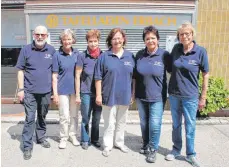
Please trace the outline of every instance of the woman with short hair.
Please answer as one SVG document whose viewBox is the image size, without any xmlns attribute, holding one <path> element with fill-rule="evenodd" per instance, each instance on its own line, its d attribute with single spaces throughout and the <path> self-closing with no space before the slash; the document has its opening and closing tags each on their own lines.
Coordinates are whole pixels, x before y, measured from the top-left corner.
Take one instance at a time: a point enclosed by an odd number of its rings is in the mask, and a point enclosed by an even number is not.
<svg viewBox="0 0 229 168">
<path fill-rule="evenodd" d="M 59 38 L 61 43 L 61 47 L 59 49 L 54 55 L 53 60 L 53 72 L 52 76 L 53 82 L 52 81 L 53 91 L 53 99 L 55 103 L 59 106 L 60 126 L 60 138 L 59 148 L 62 149 L 66 148 L 68 137 L 74 146 L 79 146 L 80 144 L 76 137 L 77 130 L 78 126 L 78 116 L 79 106 L 76 105 L 75 100 L 75 83 L 74 81 L 75 77 L 74 73 L 77 60 L 79 55 L 79 51 L 71 46 L 76 42 L 76 37 L 74 33 L 71 29 L 66 29 L 60 34 Z M 70 128 L 69 126 L 70 123 Z"/>
<path fill-rule="evenodd" d="M 159 143 L 161 131 L 162 117 L 164 109 L 164 106 L 167 94 L 166 73 L 167 66 L 169 54 L 167 51 L 159 47 L 159 40 L 160 38 L 158 30 L 153 26 L 146 26 L 143 31 L 143 40 L 145 44 L 145 48 L 137 52 L 135 60 L 136 60 L 136 72 L 135 70 L 136 87 L 135 96 L 138 108 L 139 113 L 142 136 L 143 141 L 143 145 L 139 152 L 142 154 L 147 154 L 146 161 L 152 163 L 156 161 L 156 155 L 159 147 Z"/>
<path fill-rule="evenodd" d="M 75 83 L 76 91 L 76 102 L 79 106 L 81 103 L 81 114 L 82 118 L 81 127 L 81 145 L 83 149 L 87 150 L 90 144 L 94 145 L 94 146 L 99 148 L 101 146 L 99 140 L 99 126 L 101 115 L 102 107 L 97 105 L 95 101 L 95 82 L 93 78 L 94 74 L 94 68 L 97 61 L 99 57 L 102 52 L 100 48 L 99 49 L 100 31 L 98 30 L 92 29 L 87 32 L 86 36 L 87 44 L 87 48 L 79 57 L 78 62 L 77 60 L 76 71 Z M 91 137 L 90 139 L 89 132 L 89 123 L 91 116 L 92 115 Z"/>
<path fill-rule="evenodd" d="M 195 31 L 191 23 L 187 22 L 182 24 L 177 31 L 177 36 L 180 43 L 175 45 L 171 53 L 171 76 L 168 90 L 173 123 L 172 139 L 173 143 L 173 148 L 170 154 L 165 157 L 166 160 L 171 161 L 180 156 L 182 145 L 182 114 L 184 117 L 185 122 L 186 140 L 186 160 L 194 166 L 200 166 L 196 158 L 196 153 L 194 149 L 195 130 L 196 124 L 196 114 L 199 107 L 199 110 L 203 109 L 206 103 L 207 90 L 208 86 L 209 72 L 209 67 L 208 58 L 207 54 L 206 49 L 200 46 L 194 41 Z M 202 88 L 202 92 L 199 96 L 199 88 L 198 81 L 200 70 L 202 73 L 203 81 Z"/>
</svg>

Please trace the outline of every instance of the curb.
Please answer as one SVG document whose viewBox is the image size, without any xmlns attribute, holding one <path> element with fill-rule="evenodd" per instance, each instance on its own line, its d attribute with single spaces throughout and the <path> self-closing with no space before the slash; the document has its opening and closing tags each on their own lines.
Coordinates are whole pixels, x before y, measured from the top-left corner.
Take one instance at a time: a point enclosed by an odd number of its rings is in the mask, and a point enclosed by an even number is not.
<svg viewBox="0 0 229 168">
<path fill-rule="evenodd" d="M 205 119 L 201 119 L 201 118 L 196 120 L 196 125 L 229 125 L 229 117 L 217 117 L 217 119 L 213 117 L 214 118 Z M 1 123 L 11 123 L 20 124 L 24 124 L 24 117 L 1 117 Z M 59 119 L 53 118 L 50 118 L 46 119 L 46 124 L 59 124 Z M 140 124 L 140 121 L 138 120 L 134 120 L 128 119 L 127 122 L 128 125 L 133 125 Z M 162 124 L 172 124 L 172 120 L 162 119 Z M 102 119 L 101 118 L 100 124 L 104 124 L 104 120 Z M 79 120 L 79 124 L 81 122 L 80 118 Z M 184 124 L 184 121 L 181 123 Z"/>
</svg>

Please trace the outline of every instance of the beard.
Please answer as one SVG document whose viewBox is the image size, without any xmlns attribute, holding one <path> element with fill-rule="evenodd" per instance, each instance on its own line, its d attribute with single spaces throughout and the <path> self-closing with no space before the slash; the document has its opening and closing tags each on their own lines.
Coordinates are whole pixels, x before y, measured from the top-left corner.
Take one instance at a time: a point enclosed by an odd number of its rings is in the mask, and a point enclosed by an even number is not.
<svg viewBox="0 0 229 168">
<path fill-rule="evenodd" d="M 46 40 L 42 40 L 38 41 L 37 39 L 33 40 L 35 41 L 35 45 L 40 48 L 43 47 L 44 47 L 44 46 L 46 42 Z"/>
</svg>

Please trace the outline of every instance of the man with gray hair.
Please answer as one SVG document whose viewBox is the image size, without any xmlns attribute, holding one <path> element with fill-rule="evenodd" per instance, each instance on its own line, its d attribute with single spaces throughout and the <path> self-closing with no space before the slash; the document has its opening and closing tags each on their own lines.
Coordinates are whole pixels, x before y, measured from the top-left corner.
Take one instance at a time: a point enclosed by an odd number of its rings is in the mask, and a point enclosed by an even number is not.
<svg viewBox="0 0 229 168">
<path fill-rule="evenodd" d="M 46 139 L 45 135 L 46 131 L 46 126 L 45 119 L 48 112 L 48 108 L 50 103 L 51 93 L 52 67 L 52 58 L 55 51 L 54 47 L 48 44 L 47 43 L 48 32 L 46 27 L 42 26 L 37 26 L 34 31 L 33 34 L 34 39 L 32 43 L 24 46 L 20 53 L 16 66 L 19 70 L 18 71 L 18 97 L 20 101 L 24 103 L 26 117 L 22 134 L 22 138 L 24 151 L 24 159 L 26 160 L 30 159 L 32 155 L 33 143 L 32 138 L 35 130 L 37 143 L 46 148 L 50 148 L 50 143 Z M 37 114 L 36 127 L 35 126 L 35 120 L 36 110 Z"/>
</svg>

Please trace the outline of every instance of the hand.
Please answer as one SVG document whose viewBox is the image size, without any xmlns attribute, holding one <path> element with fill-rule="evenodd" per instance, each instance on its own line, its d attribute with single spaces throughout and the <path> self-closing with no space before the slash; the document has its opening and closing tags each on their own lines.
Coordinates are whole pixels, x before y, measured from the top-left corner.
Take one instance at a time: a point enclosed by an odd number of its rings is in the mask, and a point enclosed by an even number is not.
<svg viewBox="0 0 229 168">
<path fill-rule="evenodd" d="M 23 102 L 24 98 L 24 91 L 22 90 L 23 91 L 19 91 L 17 94 L 18 98 L 20 102 Z"/>
<path fill-rule="evenodd" d="M 130 104 L 133 104 L 135 100 L 135 96 L 136 95 L 132 94 Z"/>
<path fill-rule="evenodd" d="M 198 106 L 199 110 L 202 110 L 206 105 L 206 99 L 205 98 L 201 98 L 200 97 Z"/>
<path fill-rule="evenodd" d="M 100 106 L 102 106 L 102 96 L 100 95 L 101 96 L 96 96 L 96 104 Z"/>
<path fill-rule="evenodd" d="M 75 101 L 77 105 L 80 105 L 81 104 L 81 100 L 80 96 L 76 96 L 76 100 Z"/>
<path fill-rule="evenodd" d="M 59 96 L 57 95 L 53 95 L 53 100 L 56 105 L 60 104 L 59 103 Z"/>
</svg>

